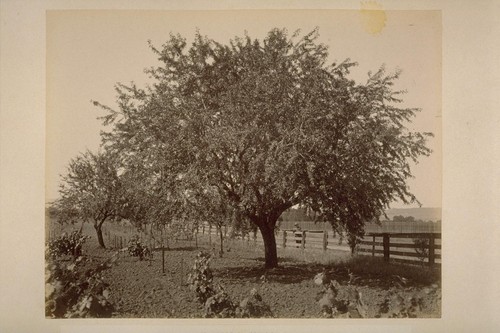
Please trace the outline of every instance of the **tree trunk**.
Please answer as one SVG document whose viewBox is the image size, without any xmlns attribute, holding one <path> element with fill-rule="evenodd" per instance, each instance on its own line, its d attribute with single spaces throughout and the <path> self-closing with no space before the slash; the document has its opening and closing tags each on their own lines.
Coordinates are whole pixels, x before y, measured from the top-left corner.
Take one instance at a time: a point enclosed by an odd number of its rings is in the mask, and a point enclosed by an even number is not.
<svg viewBox="0 0 500 333">
<path fill-rule="evenodd" d="M 104 221 L 101 222 L 93 224 L 96 231 L 99 245 L 103 248 L 106 248 L 106 245 L 105 247 L 102 231 L 102 225 Z"/>
<path fill-rule="evenodd" d="M 265 223 L 260 223 L 258 226 L 263 238 L 265 255 L 265 268 L 268 269 L 277 267 L 278 265 L 277 249 L 275 236 L 274 229 L 274 225 L 270 226 L 269 224 Z"/>
<path fill-rule="evenodd" d="M 222 259 L 223 255 L 223 234 L 222 227 L 219 228 L 220 242 L 220 251 L 219 255 Z"/>
<path fill-rule="evenodd" d="M 209 245 L 210 247 L 212 242 L 211 241 L 211 233 L 212 229 L 210 224 L 208 232 L 209 238 Z"/>
</svg>

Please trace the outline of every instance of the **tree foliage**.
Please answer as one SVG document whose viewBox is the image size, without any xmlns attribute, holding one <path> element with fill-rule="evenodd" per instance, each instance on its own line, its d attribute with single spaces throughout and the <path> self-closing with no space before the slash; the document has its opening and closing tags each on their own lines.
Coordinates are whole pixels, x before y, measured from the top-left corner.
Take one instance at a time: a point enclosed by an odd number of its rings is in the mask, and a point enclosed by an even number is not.
<svg viewBox="0 0 500 333">
<path fill-rule="evenodd" d="M 173 35 L 161 48 L 151 47 L 161 64 L 146 71 L 156 82 L 143 89 L 133 85 L 117 85 L 118 110 L 103 106 L 109 113 L 102 119 L 105 125 L 113 125 L 112 130 L 102 134 L 105 145 L 131 164 L 140 160 L 149 175 L 162 179 L 161 187 L 170 191 L 169 201 L 201 188 L 200 195 L 217 193 L 219 200 L 202 200 L 218 206 L 221 202 L 258 227 L 263 235 L 267 267 L 277 266 L 277 258 L 274 228 L 280 215 L 291 206 L 301 205 L 315 212 L 317 218 L 331 222 L 334 229 L 345 229 L 349 234 L 362 235 L 364 221 L 377 219 L 390 202 L 398 199 L 406 203 L 417 201 L 405 183 L 411 175 L 409 162 L 431 152 L 425 145 L 427 133 L 409 132 L 405 126 L 418 110 L 398 107 L 401 91 L 394 91 L 393 86 L 400 73 L 386 73 L 384 67 L 368 75 L 368 80 L 362 85 L 348 78 L 349 70 L 356 64 L 348 59 L 340 64 L 328 64 L 328 48 L 317 41 L 318 34 L 316 30 L 302 36 L 298 32 L 289 38 L 286 30 L 272 29 L 264 40 L 237 37 L 225 45 L 197 34 L 191 46 L 181 35 Z"/>
<path fill-rule="evenodd" d="M 422 222 L 422 220 L 418 220 L 414 218 L 416 217 L 411 216 L 408 216 L 406 217 L 402 215 L 396 215 L 393 217 L 393 221 L 396 222 Z"/>
<path fill-rule="evenodd" d="M 45 311 L 46 317 L 53 318 L 89 318 L 87 317 L 107 318 L 111 317 L 115 308 L 109 297 L 110 295 L 109 285 L 102 277 L 101 272 L 111 267 L 116 258 L 112 258 L 96 266 L 91 264 L 91 260 L 80 255 L 69 263 L 48 258 L 45 267 Z"/>
<path fill-rule="evenodd" d="M 100 153 L 93 153 L 88 151 L 78 156 L 70 161 L 66 175 L 62 175 L 62 180 L 59 191 L 61 197 L 53 204 L 58 212 L 58 220 L 62 223 L 74 223 L 80 221 L 91 222 L 96 230 L 100 246 L 105 247 L 102 235 L 102 225 L 107 220 L 118 218 L 120 213 L 123 197 L 121 182 L 119 175 L 117 159 L 111 154 L 106 152 Z"/>
<path fill-rule="evenodd" d="M 84 235 L 79 231 L 75 230 L 69 234 L 64 233 L 60 236 L 53 240 L 49 241 L 49 242 L 46 248 L 46 257 L 54 259 L 61 256 L 72 256 L 76 258 L 82 255 L 82 249 L 83 245 L 89 236 Z"/>
</svg>

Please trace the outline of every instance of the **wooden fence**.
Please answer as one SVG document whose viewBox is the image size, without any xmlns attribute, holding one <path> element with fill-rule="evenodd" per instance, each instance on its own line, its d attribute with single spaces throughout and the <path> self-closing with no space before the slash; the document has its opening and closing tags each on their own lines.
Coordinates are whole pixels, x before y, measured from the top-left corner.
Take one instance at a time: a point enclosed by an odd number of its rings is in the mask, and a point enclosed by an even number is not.
<svg viewBox="0 0 500 333">
<path fill-rule="evenodd" d="M 391 260 L 414 264 L 420 263 L 432 266 L 441 263 L 441 233 L 433 233 L 425 232 L 417 233 L 413 232 L 407 233 L 384 232 L 380 233 L 368 233 L 356 248 L 356 252 L 362 255 L 383 256 L 386 261 Z M 344 237 L 332 231 L 320 230 L 281 230 L 276 232 L 276 243 L 278 248 L 285 249 L 295 249 L 323 251 L 332 250 L 351 251 Z M 119 230 L 109 230 L 112 228 L 103 228 L 103 235 L 108 248 L 121 249 L 127 246 L 131 236 L 138 232 L 130 226 Z M 161 248 L 168 245 L 169 241 L 162 231 L 161 235 L 153 235 L 153 231 L 138 233 L 141 242 L 152 249 Z M 202 224 L 190 240 L 198 247 L 198 234 L 208 236 L 211 242 L 218 242 L 219 236 L 217 229 L 206 224 Z M 249 244 L 263 246 L 263 240 L 259 231 L 235 238 Z M 46 236 L 49 241 L 62 232 L 62 228 L 53 225 L 48 228 Z M 228 228 L 223 228 L 223 236 L 226 240 L 232 234 Z"/>
<path fill-rule="evenodd" d="M 358 244 L 355 251 L 361 255 L 383 256 L 386 261 L 392 260 L 400 262 L 415 264 L 422 263 L 432 266 L 441 263 L 441 233 L 372 233 L 366 235 L 362 241 Z M 345 238 L 333 232 L 314 230 L 305 230 L 301 231 L 293 230 L 281 230 L 276 235 L 276 241 L 277 247 L 282 249 L 293 248 L 319 250 L 325 251 L 330 250 L 350 251 Z M 256 245 L 263 245 L 263 239 L 259 232 L 248 234 L 241 238 L 242 241 Z M 213 241 L 218 241 L 217 228 L 206 226 L 198 230 L 202 234 L 210 235 Z"/>
<path fill-rule="evenodd" d="M 382 255 L 385 261 L 393 260 L 408 263 L 415 263 L 417 262 L 426 263 L 430 266 L 440 264 L 441 258 L 441 233 L 374 233 L 366 236 L 360 243 L 357 248 L 358 253 L 363 254 L 370 254 L 373 256 Z"/>
<path fill-rule="evenodd" d="M 398 222 L 381 220 L 380 224 L 376 223 L 365 223 L 364 229 L 366 234 L 371 233 L 429 233 L 427 232 L 437 233 L 441 233 L 441 222 L 423 222 L 419 221 L 409 222 Z M 295 225 L 299 225 L 302 230 L 315 231 L 323 231 L 334 232 L 329 222 L 317 222 L 317 223 L 310 221 L 284 221 L 280 223 L 280 228 L 283 230 L 289 230 L 294 229 Z"/>
<path fill-rule="evenodd" d="M 345 250 L 346 245 L 343 243 L 343 239 L 336 234 L 332 232 L 312 230 L 296 231 L 298 230 L 281 230 L 276 235 L 276 243 L 278 248 L 282 248 L 321 249 L 326 250 L 330 249 Z M 239 236 L 238 239 L 248 243 L 252 243 L 258 245 L 263 245 L 263 240 L 259 231 L 255 232 L 256 233 L 251 232 L 243 236 Z M 216 228 L 207 225 L 203 225 L 198 229 L 200 234 L 209 236 L 213 241 L 217 241 L 219 238 L 218 232 Z M 230 231 L 223 231 L 225 237 L 229 235 Z"/>
</svg>

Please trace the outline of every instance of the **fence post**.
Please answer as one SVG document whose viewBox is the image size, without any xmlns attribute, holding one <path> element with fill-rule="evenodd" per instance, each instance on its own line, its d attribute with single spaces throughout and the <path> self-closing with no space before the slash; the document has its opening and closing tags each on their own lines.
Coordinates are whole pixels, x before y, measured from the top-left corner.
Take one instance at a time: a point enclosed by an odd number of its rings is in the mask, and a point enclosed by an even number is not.
<svg viewBox="0 0 500 333">
<path fill-rule="evenodd" d="M 286 230 L 283 230 L 283 248 L 286 248 L 286 243 L 287 239 Z"/>
<path fill-rule="evenodd" d="M 434 235 L 435 234 L 431 233 L 429 235 L 429 256 L 428 260 L 429 262 L 429 266 L 433 266 L 435 263 L 435 242 Z"/>
<path fill-rule="evenodd" d="M 376 239 L 375 235 L 373 235 L 372 250 L 372 257 L 376 256 L 375 255 L 375 243 Z"/>
<path fill-rule="evenodd" d="M 388 262 L 390 257 L 390 241 L 389 234 L 387 233 L 383 233 L 383 245 L 384 257 L 384 261 Z"/>
<path fill-rule="evenodd" d="M 302 249 L 305 249 L 306 233 L 306 231 L 302 231 L 302 235 L 301 246 Z"/>
<path fill-rule="evenodd" d="M 162 243 L 162 274 L 165 274 L 165 248 Z"/>
<path fill-rule="evenodd" d="M 179 274 L 180 280 L 180 286 L 183 286 L 183 280 L 184 276 L 183 278 L 184 272 L 184 260 L 181 256 L 180 271 L 180 276 Z"/>
<path fill-rule="evenodd" d="M 323 250 L 325 251 L 327 250 L 328 240 L 328 233 L 327 231 L 323 231 Z"/>
</svg>

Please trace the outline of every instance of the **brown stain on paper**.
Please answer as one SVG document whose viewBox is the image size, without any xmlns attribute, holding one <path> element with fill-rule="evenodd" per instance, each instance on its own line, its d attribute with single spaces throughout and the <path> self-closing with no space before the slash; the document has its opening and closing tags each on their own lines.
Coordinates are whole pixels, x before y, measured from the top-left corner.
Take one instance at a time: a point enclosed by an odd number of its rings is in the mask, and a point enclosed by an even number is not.
<svg viewBox="0 0 500 333">
<path fill-rule="evenodd" d="M 381 32 L 385 26 L 387 18 L 386 14 L 381 5 L 374 1 L 367 1 L 361 3 L 361 8 L 360 12 L 361 18 L 361 22 L 365 31 L 373 35 L 381 33 Z"/>
</svg>

